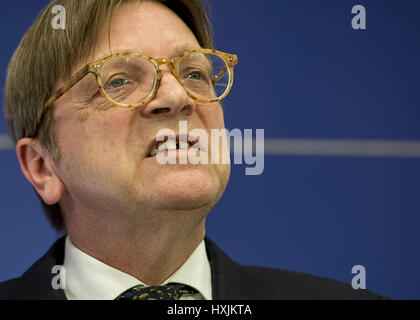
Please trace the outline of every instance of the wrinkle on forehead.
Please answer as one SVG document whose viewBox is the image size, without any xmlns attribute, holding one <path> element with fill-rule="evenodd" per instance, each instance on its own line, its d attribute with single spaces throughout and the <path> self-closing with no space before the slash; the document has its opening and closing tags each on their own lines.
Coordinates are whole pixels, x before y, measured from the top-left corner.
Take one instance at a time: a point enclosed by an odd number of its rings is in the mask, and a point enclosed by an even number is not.
<svg viewBox="0 0 420 320">
<path fill-rule="evenodd" d="M 197 49 L 201 47 L 198 41 L 193 33 L 180 17 L 167 7 L 160 3 L 152 1 L 145 1 L 140 3 L 135 3 L 125 4 L 117 8 L 114 12 L 109 25 L 109 30 L 104 30 L 98 39 L 98 41 L 93 51 L 93 56 L 91 61 L 98 60 L 110 55 L 122 52 L 137 52 L 155 58 L 170 57 L 179 55 L 186 51 Z"/>
<path fill-rule="evenodd" d="M 200 44 L 193 33 L 180 17 L 161 3 L 147 0 L 147 1 L 129 3 L 118 6 L 113 12 L 110 20 L 105 19 L 106 26 L 100 32 L 88 56 L 76 63 L 72 70 L 71 74 L 74 74 L 87 64 L 104 58 L 116 53 L 125 52 L 136 52 L 153 58 L 174 57 L 188 51 L 201 48 Z M 57 89 L 63 84 L 63 80 L 57 82 Z"/>
</svg>

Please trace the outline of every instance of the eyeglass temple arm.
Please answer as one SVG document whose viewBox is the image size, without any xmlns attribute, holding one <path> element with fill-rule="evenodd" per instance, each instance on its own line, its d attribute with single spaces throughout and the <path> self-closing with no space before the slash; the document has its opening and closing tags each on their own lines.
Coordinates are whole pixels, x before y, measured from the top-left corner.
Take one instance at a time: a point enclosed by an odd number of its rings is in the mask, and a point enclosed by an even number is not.
<svg viewBox="0 0 420 320">
<path fill-rule="evenodd" d="M 46 102 L 44 106 L 46 110 L 49 107 L 58 99 L 71 88 L 85 76 L 90 72 L 90 67 L 91 66 L 87 65 L 84 67 L 78 72 L 72 76 L 68 82 L 67 82 L 55 92 L 54 93 Z"/>
<path fill-rule="evenodd" d="M 226 64 L 212 80 L 213 85 L 221 79 L 228 70 L 228 66 L 227 68 Z M 230 67 L 232 68 L 237 64 L 238 60 L 236 55 L 230 55 L 228 58 L 229 63 L 228 61 Z"/>
<path fill-rule="evenodd" d="M 78 72 L 73 76 L 72 76 L 70 80 L 61 87 L 45 102 L 43 111 L 38 122 L 38 124 L 35 130 L 33 137 L 37 137 L 38 136 L 39 128 L 40 124 L 42 123 L 46 113 L 47 113 L 49 107 L 58 99 L 72 87 L 85 76 L 86 76 L 89 71 L 90 73 L 90 66 L 88 65 L 84 67 Z"/>
<path fill-rule="evenodd" d="M 212 80 L 213 85 L 221 79 L 226 72 L 227 70 L 227 66 L 224 66 L 219 72 Z"/>
</svg>

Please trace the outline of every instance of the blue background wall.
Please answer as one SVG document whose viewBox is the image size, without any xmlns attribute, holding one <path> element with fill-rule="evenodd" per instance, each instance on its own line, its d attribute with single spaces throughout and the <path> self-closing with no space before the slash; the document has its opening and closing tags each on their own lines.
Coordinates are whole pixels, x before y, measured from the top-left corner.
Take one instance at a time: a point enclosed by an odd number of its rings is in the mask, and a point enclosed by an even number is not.
<svg viewBox="0 0 420 320">
<path fill-rule="evenodd" d="M 218 49 L 228 52 L 237 53 L 240 61 L 236 72 L 235 87 L 224 103 L 228 128 L 265 129 L 265 138 L 338 139 L 366 139 L 412 141 L 420 141 L 420 2 L 407 0 L 378 1 L 344 0 L 284 0 L 268 1 L 210 0 Z M 225 195 L 208 218 L 207 234 L 235 259 L 243 263 L 297 270 L 348 282 L 352 280 L 351 267 L 361 263 L 367 270 L 367 289 L 397 299 L 420 299 L 420 249 L 419 216 L 420 158 L 269 155 L 265 156 L 265 170 L 261 176 L 245 176 L 245 166 L 233 165 L 231 180 Z M 44 217 L 34 192 L 21 173 L 13 150 L 0 150 L 0 281 L 19 275 L 44 253 L 57 236 Z M 0 10 L 1 49 L 0 54 L 0 85 L 3 89 L 7 64 L 22 36 L 47 0 L 16 0 L 1 3 Z M 356 31 L 351 28 L 351 8 L 358 4 L 365 5 L 367 12 L 367 29 Z M 0 134 L 7 134 L 6 122 L 1 115 Z"/>
</svg>

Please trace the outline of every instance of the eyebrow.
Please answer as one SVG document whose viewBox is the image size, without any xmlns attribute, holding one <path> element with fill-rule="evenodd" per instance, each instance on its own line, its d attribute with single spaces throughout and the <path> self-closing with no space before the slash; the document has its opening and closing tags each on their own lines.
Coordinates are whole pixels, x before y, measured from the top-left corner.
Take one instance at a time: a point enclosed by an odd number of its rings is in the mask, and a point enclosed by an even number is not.
<svg viewBox="0 0 420 320">
<path fill-rule="evenodd" d="M 181 45 L 177 45 L 174 47 L 174 51 L 176 54 L 176 56 L 178 56 L 187 51 L 190 51 L 202 48 L 199 45 L 198 48 L 193 45 L 189 44 L 183 44 Z"/>
<path fill-rule="evenodd" d="M 178 56 L 188 51 L 196 50 L 201 48 L 200 46 L 196 46 L 192 44 L 177 44 L 173 48 L 169 49 L 176 54 L 172 55 L 169 55 L 172 57 Z M 128 48 L 124 48 L 118 49 L 118 50 L 111 53 L 112 54 L 124 53 L 133 52 L 147 55 L 143 52 L 138 50 L 131 47 L 126 47 Z M 109 56 L 110 56 L 109 52 L 108 54 L 102 55 L 98 58 L 95 59 L 95 61 L 103 59 Z M 153 58 L 164 58 L 162 57 L 150 57 Z M 165 56 L 165 57 L 169 57 L 170 56 Z"/>
</svg>

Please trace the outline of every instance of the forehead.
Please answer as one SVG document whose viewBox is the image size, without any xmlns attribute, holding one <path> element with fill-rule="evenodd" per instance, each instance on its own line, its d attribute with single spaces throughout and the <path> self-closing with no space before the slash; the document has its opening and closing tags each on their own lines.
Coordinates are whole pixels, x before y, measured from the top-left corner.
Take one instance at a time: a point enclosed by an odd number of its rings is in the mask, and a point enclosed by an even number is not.
<svg viewBox="0 0 420 320">
<path fill-rule="evenodd" d="M 95 60 L 111 54 L 122 52 L 138 52 L 153 57 L 160 57 L 175 56 L 180 54 L 185 51 L 200 48 L 200 46 L 195 36 L 185 23 L 175 13 L 165 6 L 157 2 L 151 1 L 144 1 L 140 3 L 125 4 L 119 7 L 114 11 L 111 22 L 109 32 L 107 28 L 101 32 L 93 53 Z"/>
</svg>

